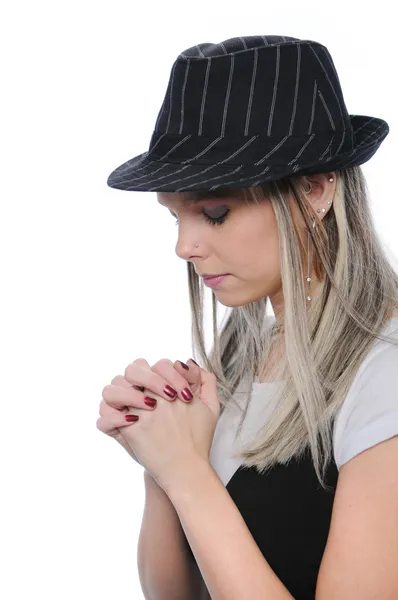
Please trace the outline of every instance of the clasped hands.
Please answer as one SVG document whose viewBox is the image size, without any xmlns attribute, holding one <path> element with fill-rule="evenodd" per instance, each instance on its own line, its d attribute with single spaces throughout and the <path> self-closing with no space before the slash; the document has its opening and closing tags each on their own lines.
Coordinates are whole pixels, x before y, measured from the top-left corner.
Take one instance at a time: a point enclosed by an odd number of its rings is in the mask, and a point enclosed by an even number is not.
<svg viewBox="0 0 398 600">
<path fill-rule="evenodd" d="M 135 461 L 142 465 L 165 491 L 169 490 L 178 479 L 184 476 L 184 471 L 190 471 L 197 460 L 209 462 L 209 455 L 220 410 L 216 376 L 199 367 L 191 358 L 187 362 L 188 370 L 182 367 L 180 361 L 160 360 L 151 367 L 145 359 L 139 358 L 128 365 L 123 376 L 118 374 L 102 391 L 102 400 L 99 407 L 100 418 L 96 422 L 97 428 L 118 441 Z M 167 385 L 175 389 L 179 395 L 172 399 L 163 390 Z M 152 408 L 144 403 L 145 396 L 149 396 L 157 401 L 156 406 Z M 181 393 L 184 388 L 188 388 L 194 397 L 188 402 Z M 125 420 L 125 415 L 136 415 L 139 419 L 133 423 Z"/>
</svg>

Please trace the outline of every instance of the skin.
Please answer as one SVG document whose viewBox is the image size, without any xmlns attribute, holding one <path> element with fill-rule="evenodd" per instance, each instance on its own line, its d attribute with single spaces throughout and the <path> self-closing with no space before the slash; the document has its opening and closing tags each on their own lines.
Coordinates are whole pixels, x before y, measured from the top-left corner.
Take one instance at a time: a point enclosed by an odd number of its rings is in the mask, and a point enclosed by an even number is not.
<svg viewBox="0 0 398 600">
<path fill-rule="evenodd" d="M 230 195 L 217 198 L 217 194 L 194 205 L 184 206 L 183 202 L 185 198 L 195 198 L 195 192 L 185 192 L 177 193 L 161 192 L 157 193 L 159 203 L 170 210 L 178 220 L 178 240 L 176 246 L 176 253 L 180 258 L 193 263 L 198 273 L 232 273 L 221 286 L 213 291 L 221 304 L 230 307 L 242 306 L 255 301 L 265 296 L 269 296 L 277 321 L 282 322 L 284 307 L 282 287 L 277 224 L 271 202 L 266 199 L 258 205 L 247 205 L 238 191 L 231 190 Z M 333 199 L 335 188 L 335 172 L 327 173 L 301 177 L 307 190 L 312 183 L 312 189 L 307 198 L 315 210 L 325 208 L 325 213 L 318 213 L 321 220 L 332 206 L 326 200 Z M 225 212 L 228 207 L 231 211 L 222 225 L 214 225 L 208 222 L 202 213 L 203 209 L 209 216 L 219 216 Z M 289 196 L 290 210 L 295 213 L 301 226 L 305 229 L 305 224 L 301 214 L 293 198 Z M 320 283 L 312 273 L 311 292 L 315 295 Z M 330 176 L 334 178 L 334 182 L 329 182 Z M 308 269 L 305 263 L 304 272 Z"/>
<path fill-rule="evenodd" d="M 219 288 L 213 290 L 219 302 L 228 307 L 242 306 L 255 301 L 265 296 L 269 297 L 278 323 L 283 323 L 284 302 L 283 297 L 277 224 L 271 202 L 266 199 L 259 204 L 246 205 L 239 190 L 230 190 L 229 194 L 224 194 L 220 197 L 217 193 L 192 205 L 185 205 L 185 199 L 195 199 L 198 194 L 194 192 L 157 192 L 157 198 L 159 203 L 170 211 L 178 221 L 178 238 L 176 246 L 176 253 L 180 258 L 193 263 L 198 274 L 207 273 L 231 273 Z M 311 182 L 312 189 L 308 194 L 308 201 L 312 204 L 314 211 L 324 208 L 325 212 L 317 213 L 322 220 L 333 204 L 326 204 L 330 198 L 333 202 L 336 180 L 334 171 L 325 173 L 301 177 L 306 190 Z M 282 334 L 279 344 L 274 346 L 267 362 L 267 370 L 260 373 L 260 380 L 267 380 L 272 377 L 272 369 L 278 362 L 284 352 L 284 339 Z M 215 217 L 222 215 L 229 207 L 230 211 L 224 223 L 217 225 L 210 224 L 203 215 L 203 210 L 208 215 Z M 289 199 L 290 208 L 304 231 L 306 226 L 295 201 L 290 194 Z M 314 297 L 321 283 L 312 272 L 311 293 Z M 306 259 L 303 272 L 307 272 L 308 259 Z M 333 182 L 328 181 L 333 176 Z"/>
</svg>

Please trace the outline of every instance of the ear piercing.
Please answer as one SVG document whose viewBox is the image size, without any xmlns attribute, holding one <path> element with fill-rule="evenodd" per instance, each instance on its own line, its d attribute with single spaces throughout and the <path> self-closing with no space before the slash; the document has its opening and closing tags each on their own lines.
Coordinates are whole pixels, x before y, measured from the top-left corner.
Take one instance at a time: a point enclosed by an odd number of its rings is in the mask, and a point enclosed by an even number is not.
<svg viewBox="0 0 398 600">
<path fill-rule="evenodd" d="M 310 287 L 311 283 L 311 266 L 310 243 L 310 234 L 308 229 L 308 245 L 307 249 L 308 263 L 308 274 L 306 280 L 308 283 L 307 298 L 308 302 L 312 300 Z M 317 226 L 315 221 L 315 217 L 311 217 L 313 221 L 313 227 L 316 232 L 316 230 Z M 317 213 L 323 212 L 324 213 L 325 212 L 325 208 L 321 208 L 323 209 L 317 209 Z M 329 181 L 329 182 L 333 182 L 335 178 L 331 177 L 330 176 Z M 327 200 L 329 205 L 332 203 L 331 200 Z"/>
</svg>

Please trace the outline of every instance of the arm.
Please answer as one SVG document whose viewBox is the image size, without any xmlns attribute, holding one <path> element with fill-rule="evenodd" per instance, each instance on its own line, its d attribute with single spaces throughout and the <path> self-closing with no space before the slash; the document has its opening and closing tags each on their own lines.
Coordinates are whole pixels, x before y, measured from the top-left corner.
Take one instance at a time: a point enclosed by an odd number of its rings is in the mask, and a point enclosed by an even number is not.
<svg viewBox="0 0 398 600">
<path fill-rule="evenodd" d="M 208 462 L 198 459 L 194 465 L 190 463 L 174 480 L 165 486 L 165 490 L 174 506 L 212 600 L 294 600 L 290 593 L 268 564 L 254 540 L 239 511 L 217 474 Z"/>
<path fill-rule="evenodd" d="M 147 471 L 144 471 L 146 498 L 144 513 L 138 544 L 138 568 L 142 590 L 147 600 L 199 600 L 206 599 L 204 583 L 199 570 L 193 558 L 176 512 L 167 495 Z"/>
<path fill-rule="evenodd" d="M 357 598 L 363 600 L 393 600 L 398 598 L 398 487 L 398 435 L 376 444 L 356 455 L 341 467 L 336 490 L 329 534 L 318 576 L 316 595 L 316 600 L 350 600 Z"/>
<path fill-rule="evenodd" d="M 398 596 L 398 518 L 398 434 L 391 438 L 373 446 L 348 461 L 340 470 L 334 501 L 330 531 L 318 575 L 315 600 L 350 600 L 357 598 L 363 600 L 395 600 Z M 273 571 L 257 546 L 238 509 L 211 464 L 198 458 L 194 464 L 192 460 L 164 487 L 176 510 L 212 600 L 292 600 L 293 597 Z"/>
</svg>

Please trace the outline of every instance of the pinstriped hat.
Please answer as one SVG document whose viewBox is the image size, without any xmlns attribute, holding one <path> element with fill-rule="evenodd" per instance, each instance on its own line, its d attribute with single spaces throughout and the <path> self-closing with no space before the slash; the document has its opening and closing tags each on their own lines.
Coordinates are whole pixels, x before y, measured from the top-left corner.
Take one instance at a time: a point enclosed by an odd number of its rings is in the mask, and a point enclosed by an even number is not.
<svg viewBox="0 0 398 600">
<path fill-rule="evenodd" d="M 178 55 L 172 67 L 166 93 L 156 121 L 148 150 L 117 167 L 108 177 L 107 186 L 124 190 L 178 192 L 200 190 L 208 191 L 223 187 L 236 188 L 249 187 L 288 176 L 338 170 L 359 165 L 370 159 L 389 132 L 388 122 L 376 117 L 348 114 L 337 72 L 330 54 L 325 46 L 315 41 L 275 35 L 271 36 L 251 36 L 231 38 L 217 44 L 203 43 L 191 47 Z"/>
</svg>

